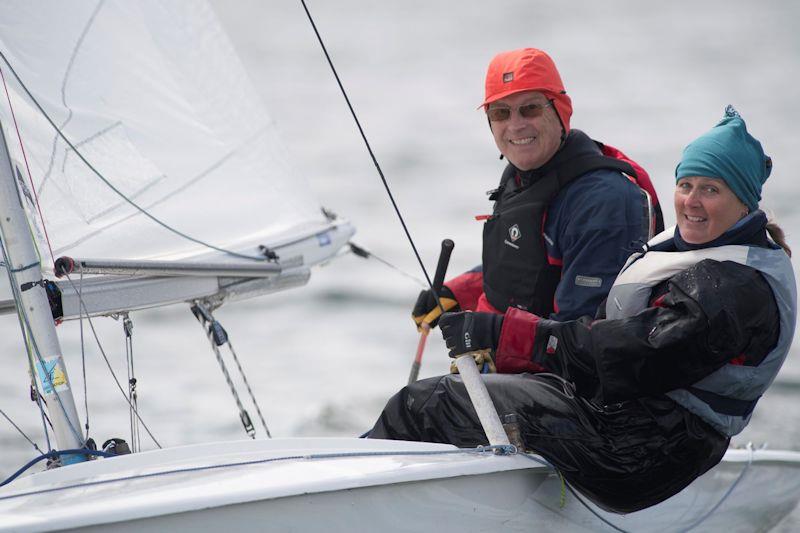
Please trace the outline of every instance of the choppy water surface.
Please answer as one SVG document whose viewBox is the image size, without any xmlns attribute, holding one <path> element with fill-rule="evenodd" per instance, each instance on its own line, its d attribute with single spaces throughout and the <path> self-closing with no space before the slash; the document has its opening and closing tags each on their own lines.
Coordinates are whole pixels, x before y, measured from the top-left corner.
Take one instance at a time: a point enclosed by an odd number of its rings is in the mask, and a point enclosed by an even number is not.
<svg viewBox="0 0 800 533">
<path fill-rule="evenodd" d="M 611 5 L 595 2 L 376 2 L 347 0 L 308 4 L 427 267 L 433 268 L 441 239 L 449 236 L 457 242 L 450 272 L 463 271 L 480 261 L 480 226 L 472 217 L 490 208 L 483 192 L 494 187 L 502 168 L 482 114 L 475 109 L 482 99 L 484 69 L 494 52 L 524 46 L 542 47 L 555 58 L 574 104 L 573 126 L 624 150 L 648 169 L 665 206 L 667 224 L 674 223 L 671 205 L 674 166 L 684 145 L 717 122 L 726 104 L 735 104 L 774 161 L 775 169 L 767 185 L 762 206 L 772 209 L 788 232 L 790 244 L 800 250 L 796 173 L 800 161 L 796 88 L 800 79 L 800 39 L 793 25 L 800 17 L 800 4 L 792 2 L 621 2 Z M 419 286 L 379 264 L 349 255 L 318 271 L 308 287 L 223 308 L 217 314 L 228 330 L 274 436 L 358 434 L 369 427 L 387 398 L 406 381 L 417 338 L 408 316 Z M 297 174 L 310 179 L 323 205 L 351 219 L 360 230 L 355 241 L 417 276 L 419 270 L 299 2 L 217 1 L 213 2 L 287 145 Z M 134 351 L 142 415 L 157 437 L 169 445 L 243 437 L 233 401 L 204 336 L 187 307 L 134 313 Z M 768 443 L 771 448 L 799 449 L 800 417 L 791 407 L 798 399 L 800 363 L 795 349 L 774 388 L 760 401 L 752 424 L 734 443 Z M 0 407 L 41 445 L 41 422 L 28 396 L 26 364 L 15 317 L 0 316 L 0 346 L 5 360 L 0 378 Z M 128 434 L 127 410 L 92 339 L 86 350 L 90 431 L 97 441 Z M 34 455 L 34 449 L 0 418 L 0 477 Z M 84 404 L 79 327 L 63 325 L 62 344 L 82 414 Z M 109 318 L 95 321 L 112 365 L 125 378 L 122 325 Z M 423 364 L 423 377 L 446 372 L 448 364 L 440 337 L 432 334 Z M 783 529 L 788 532 L 800 523 L 793 515 Z"/>
</svg>

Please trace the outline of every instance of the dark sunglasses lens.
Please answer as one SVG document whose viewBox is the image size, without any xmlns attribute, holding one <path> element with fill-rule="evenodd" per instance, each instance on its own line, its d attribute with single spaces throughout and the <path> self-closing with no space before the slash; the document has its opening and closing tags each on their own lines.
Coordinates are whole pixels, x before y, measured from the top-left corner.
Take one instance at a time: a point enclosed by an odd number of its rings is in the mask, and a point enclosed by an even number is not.
<svg viewBox="0 0 800 533">
<path fill-rule="evenodd" d="M 490 121 L 502 121 L 507 120 L 510 116 L 510 108 L 500 107 L 495 108 L 490 108 L 487 112 L 488 117 Z"/>
<path fill-rule="evenodd" d="M 537 117 L 541 115 L 543 110 L 543 106 L 536 104 L 527 104 L 519 107 L 519 111 L 522 116 L 526 118 L 533 118 Z"/>
</svg>

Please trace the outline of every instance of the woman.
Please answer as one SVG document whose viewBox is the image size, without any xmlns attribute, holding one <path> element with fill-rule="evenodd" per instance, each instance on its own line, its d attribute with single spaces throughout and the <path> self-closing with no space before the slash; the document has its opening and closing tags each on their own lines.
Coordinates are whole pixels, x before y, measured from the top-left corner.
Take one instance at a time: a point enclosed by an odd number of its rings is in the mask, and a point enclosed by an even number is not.
<svg viewBox="0 0 800 533">
<path fill-rule="evenodd" d="M 559 323 L 513 308 L 503 316 L 486 313 L 449 313 L 439 323 L 452 357 L 478 349 L 491 349 L 498 373 L 484 379 L 501 417 L 514 414 L 526 448 L 545 457 L 560 470 L 566 479 L 603 508 L 627 513 L 653 505 L 675 494 L 722 459 L 731 437 L 746 427 L 757 401 L 771 383 L 786 356 L 795 329 L 796 286 L 783 233 L 757 208 L 762 186 L 771 172 L 771 162 L 730 105 L 721 123 L 686 147 L 676 170 L 675 203 L 677 226 L 660 234 L 627 261 L 597 317 Z M 453 375 L 416 382 L 391 398 L 369 437 L 446 442 L 469 448 L 487 442 L 460 378 Z"/>
</svg>

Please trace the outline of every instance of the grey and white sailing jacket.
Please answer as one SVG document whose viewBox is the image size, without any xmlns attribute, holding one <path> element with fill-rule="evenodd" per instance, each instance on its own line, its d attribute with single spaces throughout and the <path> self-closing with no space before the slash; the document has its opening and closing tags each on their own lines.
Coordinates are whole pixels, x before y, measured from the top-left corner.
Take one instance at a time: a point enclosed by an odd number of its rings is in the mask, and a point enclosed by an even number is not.
<svg viewBox="0 0 800 533">
<path fill-rule="evenodd" d="M 703 260 L 729 261 L 755 269 L 763 275 L 772 291 L 777 305 L 780 325 L 777 343 L 761 362 L 754 366 L 728 363 L 688 387 L 668 391 L 667 395 L 677 403 L 706 421 L 725 435 L 731 436 L 740 432 L 748 423 L 756 402 L 772 382 L 786 357 L 794 334 L 797 309 L 797 297 L 794 273 L 789 259 L 784 250 L 743 245 L 728 245 L 688 251 L 649 251 L 631 256 L 613 285 L 606 303 L 606 319 L 618 319 L 635 316 L 649 306 L 652 291 L 655 286 Z M 674 237 L 674 228 L 670 228 L 650 241 L 649 248 Z"/>
<path fill-rule="evenodd" d="M 499 373 L 552 372 L 574 383 L 576 394 L 610 410 L 624 408 L 625 402 L 663 394 L 728 437 L 744 429 L 757 401 L 775 377 L 786 355 L 794 332 L 796 311 L 796 286 L 788 256 L 765 236 L 766 217 L 760 211 L 739 228 L 740 238 L 731 233 L 725 240 L 742 243 L 679 252 L 672 228 L 651 240 L 645 252 L 632 256 L 612 288 L 600 320 L 587 316 L 573 321 L 555 322 L 518 309 L 508 309 L 503 322 L 499 342 L 494 354 Z"/>
</svg>

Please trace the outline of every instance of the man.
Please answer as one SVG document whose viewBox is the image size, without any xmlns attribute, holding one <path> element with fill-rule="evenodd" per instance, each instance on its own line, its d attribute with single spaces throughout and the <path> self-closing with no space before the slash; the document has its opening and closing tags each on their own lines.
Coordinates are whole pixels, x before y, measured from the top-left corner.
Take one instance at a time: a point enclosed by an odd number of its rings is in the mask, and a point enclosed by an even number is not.
<svg viewBox="0 0 800 533">
<path fill-rule="evenodd" d="M 660 208 L 646 172 L 616 149 L 592 141 L 585 133 L 570 128 L 572 105 L 553 61 L 545 52 L 531 47 L 497 54 L 488 67 L 483 106 L 496 146 L 508 163 L 497 189 L 491 191 L 489 199 L 495 202 L 492 214 L 484 217 L 482 265 L 447 282 L 439 294 L 445 311 L 467 310 L 503 313 L 511 306 L 559 321 L 594 314 L 630 253 L 663 227 Z M 435 326 L 441 312 L 430 289 L 421 293 L 412 313 L 417 325 Z"/>
</svg>

